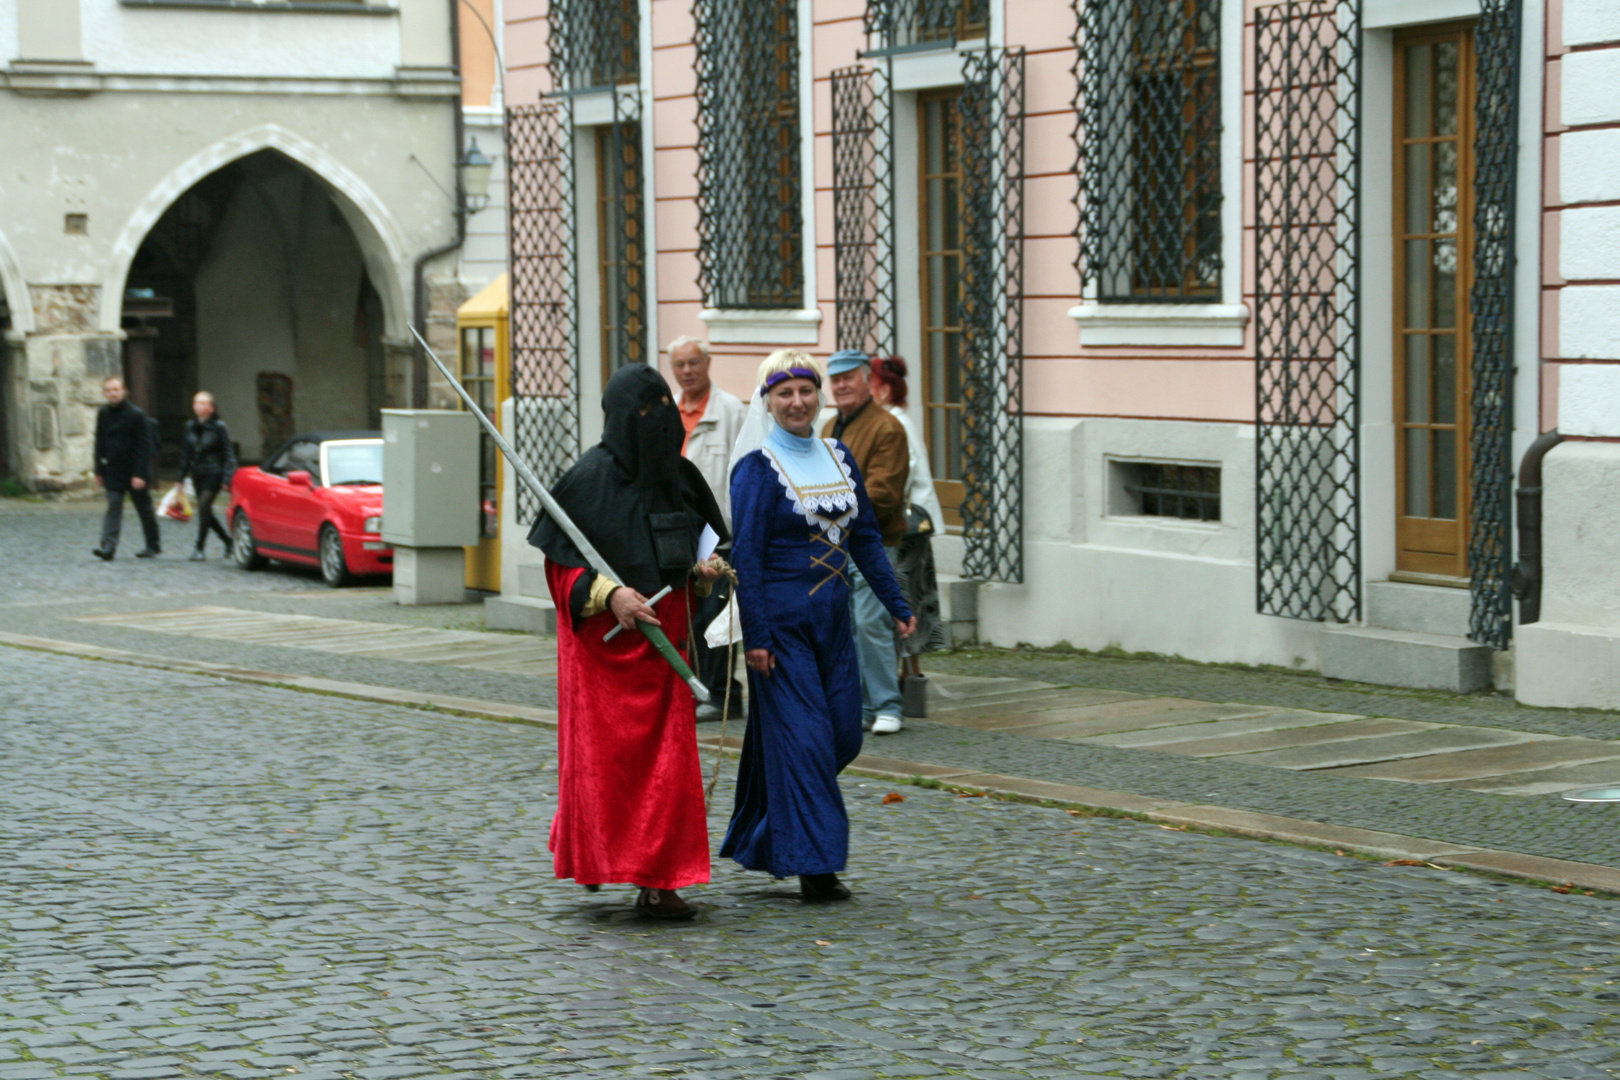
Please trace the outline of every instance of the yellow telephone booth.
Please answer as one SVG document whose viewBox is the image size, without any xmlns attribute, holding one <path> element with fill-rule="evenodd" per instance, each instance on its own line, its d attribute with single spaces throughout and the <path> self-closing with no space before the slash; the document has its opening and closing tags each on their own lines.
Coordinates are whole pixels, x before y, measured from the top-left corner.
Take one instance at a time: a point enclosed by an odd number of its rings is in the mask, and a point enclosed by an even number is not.
<svg viewBox="0 0 1620 1080">
<path fill-rule="evenodd" d="M 510 394 L 510 362 L 508 278 L 503 274 L 466 302 L 457 311 L 460 377 L 468 392 L 488 417 L 500 423 L 499 406 Z M 488 434 L 480 433 L 480 484 L 481 530 L 479 543 L 466 549 L 466 586 L 498 593 L 501 587 L 500 504 L 504 459 Z"/>
</svg>

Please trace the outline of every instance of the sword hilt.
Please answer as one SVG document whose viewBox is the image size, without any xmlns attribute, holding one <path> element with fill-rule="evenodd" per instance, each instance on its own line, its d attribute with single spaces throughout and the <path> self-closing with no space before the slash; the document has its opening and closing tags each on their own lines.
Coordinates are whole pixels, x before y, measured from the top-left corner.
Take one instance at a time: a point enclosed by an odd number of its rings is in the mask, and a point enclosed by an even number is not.
<svg viewBox="0 0 1620 1080">
<path fill-rule="evenodd" d="M 659 601 L 672 592 L 672 587 L 666 586 L 645 602 L 650 609 Z M 625 628 L 621 624 L 615 626 L 607 632 L 603 639 L 604 642 L 611 641 Z"/>
</svg>

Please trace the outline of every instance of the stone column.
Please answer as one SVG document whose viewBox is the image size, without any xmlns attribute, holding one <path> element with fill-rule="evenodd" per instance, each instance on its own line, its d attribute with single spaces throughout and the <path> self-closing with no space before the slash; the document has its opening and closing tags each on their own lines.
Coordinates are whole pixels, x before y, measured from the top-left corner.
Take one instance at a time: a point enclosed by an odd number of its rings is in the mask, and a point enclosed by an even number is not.
<svg viewBox="0 0 1620 1080">
<path fill-rule="evenodd" d="M 33 286 L 35 329 L 22 344 L 20 359 L 14 350 L 13 377 L 8 381 L 16 408 L 9 410 L 15 428 L 9 435 L 17 453 L 11 464 L 12 472 L 36 491 L 56 491 L 91 483 L 93 474 L 94 426 L 96 410 L 105 401 L 100 384 L 107 376 L 123 376 L 123 332 L 105 333 L 98 330 L 99 287 L 89 285 Z"/>
<path fill-rule="evenodd" d="M 411 404 L 412 374 L 415 362 L 415 340 L 408 337 L 406 339 L 384 338 L 383 345 L 385 350 L 383 408 L 409 408 Z"/>
</svg>

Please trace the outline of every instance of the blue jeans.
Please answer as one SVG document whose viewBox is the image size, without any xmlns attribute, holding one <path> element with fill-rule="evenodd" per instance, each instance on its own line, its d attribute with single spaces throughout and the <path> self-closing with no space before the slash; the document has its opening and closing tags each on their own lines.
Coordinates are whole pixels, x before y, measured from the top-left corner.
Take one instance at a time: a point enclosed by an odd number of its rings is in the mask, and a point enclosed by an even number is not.
<svg viewBox="0 0 1620 1080">
<path fill-rule="evenodd" d="M 855 565 L 850 563 L 852 624 L 861 678 L 863 721 L 882 715 L 902 716 L 902 700 L 898 675 L 897 645 L 893 618 L 872 590 Z M 896 548 L 885 546 L 884 550 L 892 567 L 896 556 Z"/>
</svg>

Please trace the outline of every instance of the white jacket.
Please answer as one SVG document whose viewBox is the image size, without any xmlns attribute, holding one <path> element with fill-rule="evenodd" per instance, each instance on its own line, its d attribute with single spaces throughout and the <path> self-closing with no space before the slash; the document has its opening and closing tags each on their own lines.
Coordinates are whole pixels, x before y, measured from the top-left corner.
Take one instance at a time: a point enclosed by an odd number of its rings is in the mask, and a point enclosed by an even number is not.
<svg viewBox="0 0 1620 1080">
<path fill-rule="evenodd" d="M 887 409 L 900 420 L 906 432 L 909 452 L 909 469 L 906 496 L 907 505 L 922 509 L 929 515 L 934 533 L 942 535 L 945 531 L 945 523 L 931 472 L 927 446 L 906 411 L 891 405 Z"/>
<path fill-rule="evenodd" d="M 729 526 L 730 522 L 729 495 L 729 457 L 746 415 L 746 407 L 739 399 L 711 383 L 707 404 L 703 415 L 688 437 L 684 455 L 696 465 L 709 485 Z"/>
</svg>

